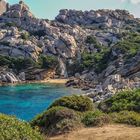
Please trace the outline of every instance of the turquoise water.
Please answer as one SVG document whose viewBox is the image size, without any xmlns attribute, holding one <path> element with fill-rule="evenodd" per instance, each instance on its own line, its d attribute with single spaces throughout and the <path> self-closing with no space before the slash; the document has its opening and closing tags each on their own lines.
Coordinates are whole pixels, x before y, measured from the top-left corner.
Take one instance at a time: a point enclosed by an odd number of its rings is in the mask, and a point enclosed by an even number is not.
<svg viewBox="0 0 140 140">
<path fill-rule="evenodd" d="M 19 118 L 20 119 L 27 120 L 27 121 L 32 119 L 33 117 L 39 113 L 40 113 L 46 109 L 52 102 L 58 98 L 66 95 L 70 95 L 74 93 L 78 94 L 80 92 L 76 90 L 74 90 L 71 88 L 66 88 L 66 87 L 62 85 L 50 84 L 28 84 L 26 85 L 10 86 L 0 87 L 0 113 L 8 114 L 9 115 L 13 115 Z"/>
</svg>

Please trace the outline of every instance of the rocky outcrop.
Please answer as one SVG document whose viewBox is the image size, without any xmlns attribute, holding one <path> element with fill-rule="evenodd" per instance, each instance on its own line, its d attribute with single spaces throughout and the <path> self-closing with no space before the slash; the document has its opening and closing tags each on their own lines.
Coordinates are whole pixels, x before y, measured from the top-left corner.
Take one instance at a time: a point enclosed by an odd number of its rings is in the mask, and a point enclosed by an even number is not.
<svg viewBox="0 0 140 140">
<path fill-rule="evenodd" d="M 55 75 L 55 71 L 53 70 L 48 70 L 44 69 L 32 68 L 33 67 L 29 68 L 23 71 L 22 73 L 22 77 L 25 77 L 25 80 L 28 81 L 39 81 L 44 80 L 53 79 Z M 21 77 L 21 74 L 18 76 Z"/>
<path fill-rule="evenodd" d="M 73 79 L 69 80 L 66 84 L 67 87 L 72 86 L 77 88 L 77 87 L 82 89 L 85 90 L 85 95 L 93 99 L 93 102 L 97 102 L 98 103 L 108 98 L 113 96 L 115 94 L 122 91 L 129 90 L 133 89 L 138 88 L 140 87 L 140 79 L 131 80 L 127 78 L 128 79 L 126 79 L 120 76 L 122 75 L 116 74 L 115 75 L 111 75 L 109 76 L 100 83 L 96 83 L 93 81 L 87 81 L 80 79 Z"/>
<path fill-rule="evenodd" d="M 123 65 L 120 69 L 120 74 L 123 76 L 128 77 L 132 79 L 133 78 L 134 80 L 135 74 L 136 74 L 139 79 L 140 77 L 140 75 L 139 75 L 135 73 L 139 73 L 140 71 L 140 53 L 136 54 L 138 55 L 134 55 L 136 56 L 134 57 L 130 60 L 129 61 L 129 62 Z"/>
<path fill-rule="evenodd" d="M 127 34 L 132 31 L 137 31 L 137 29 L 140 25 L 140 20 L 135 18 L 128 11 L 122 10 L 99 10 L 84 11 L 69 10 L 65 9 L 60 11 L 59 15 L 52 21 L 47 20 L 43 19 L 37 19 L 30 11 L 29 7 L 22 1 L 20 1 L 19 4 L 15 4 L 10 6 L 6 9 L 4 14 L 0 16 L 0 55 L 1 55 L 19 58 L 19 57 L 26 58 L 30 58 L 36 62 L 37 62 L 40 55 L 52 55 L 58 58 L 59 62 L 60 75 L 64 77 L 69 77 L 68 69 L 67 65 L 73 64 L 75 59 L 80 62 L 82 53 L 85 52 L 91 53 L 98 52 L 100 48 L 96 48 L 96 43 L 89 43 L 86 41 L 89 36 L 94 37 L 100 46 L 108 48 L 112 48 L 113 45 L 122 40 L 127 36 L 123 36 L 124 33 Z M 101 83 L 103 89 L 109 86 L 110 90 L 113 86 L 113 90 L 117 87 L 115 87 L 116 81 L 113 85 L 107 84 L 113 78 L 109 76 L 118 74 L 126 80 L 128 78 L 134 81 L 138 81 L 140 74 L 139 62 L 140 58 L 139 53 L 132 58 L 131 62 L 126 63 L 118 59 L 112 60 L 104 71 L 98 74 L 95 72 L 94 68 L 89 70 L 82 71 L 81 73 L 74 73 L 73 76 L 75 76 L 74 81 L 69 82 L 68 85 L 73 85 L 85 89 L 94 88 Z M 36 80 L 46 78 L 47 74 L 46 70 L 30 68 L 27 70 L 21 71 L 18 74 L 20 79 L 23 81 L 27 79 L 32 80 Z M 115 50 L 111 49 L 111 57 L 115 57 L 121 55 Z M 54 73 L 50 76 L 53 77 Z"/>
<path fill-rule="evenodd" d="M 33 18 L 34 17 L 32 13 L 30 11 L 28 6 L 22 1 L 20 1 L 19 4 L 17 4 L 10 6 L 7 12 L 5 13 L 7 17 L 12 18 L 26 18 L 24 20 L 27 18 Z"/>
<path fill-rule="evenodd" d="M 21 81 L 17 75 L 16 77 L 16 74 L 12 72 L 7 71 L 4 71 L 0 72 L 0 83 L 19 83 Z"/>
<path fill-rule="evenodd" d="M 7 11 L 8 7 L 8 5 L 5 0 L 0 0 L 0 15 L 1 15 L 5 12 Z"/>
<path fill-rule="evenodd" d="M 60 12 L 58 16 L 56 18 L 57 21 L 67 24 L 72 25 L 74 24 L 79 25 L 88 26 L 92 26 L 92 28 L 96 28 L 115 27 L 120 28 L 125 25 L 127 21 L 132 20 L 134 19 L 133 15 L 131 15 L 127 12 L 129 11 L 121 10 L 101 10 L 93 11 L 95 10 L 87 11 L 83 12 L 83 11 L 70 10 L 64 9 L 65 10 L 60 10 Z"/>
</svg>

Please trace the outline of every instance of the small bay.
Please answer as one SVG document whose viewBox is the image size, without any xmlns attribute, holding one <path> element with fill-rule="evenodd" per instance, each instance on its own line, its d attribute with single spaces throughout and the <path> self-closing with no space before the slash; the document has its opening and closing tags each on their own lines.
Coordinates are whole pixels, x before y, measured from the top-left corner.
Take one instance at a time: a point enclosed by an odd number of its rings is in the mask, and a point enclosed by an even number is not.
<svg viewBox="0 0 140 140">
<path fill-rule="evenodd" d="M 13 115 L 19 118 L 20 119 L 28 121 L 30 120 L 36 115 L 42 112 L 46 109 L 47 109 L 50 104 L 55 100 L 63 96 L 66 96 L 74 94 L 78 94 L 82 93 L 78 90 L 71 88 L 67 88 L 63 85 L 59 84 L 39 84 L 35 83 L 37 84 L 27 84 L 12 86 L 6 86 L 0 87 L 0 113 L 8 114 L 9 115 Z"/>
</svg>

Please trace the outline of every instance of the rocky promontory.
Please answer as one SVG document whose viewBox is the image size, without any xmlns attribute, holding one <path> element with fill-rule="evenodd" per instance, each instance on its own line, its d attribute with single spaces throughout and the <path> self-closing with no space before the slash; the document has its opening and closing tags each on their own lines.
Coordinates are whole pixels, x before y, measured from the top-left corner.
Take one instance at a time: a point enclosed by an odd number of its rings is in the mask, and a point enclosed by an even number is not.
<svg viewBox="0 0 140 140">
<path fill-rule="evenodd" d="M 102 91 L 100 98 L 108 97 L 120 90 L 126 89 L 131 87 L 135 88 L 139 87 L 140 77 L 140 19 L 136 18 L 126 10 L 110 10 L 106 9 L 85 11 L 70 10 L 66 9 L 61 10 L 54 20 L 42 19 L 36 18 L 31 12 L 29 7 L 21 0 L 19 4 L 9 5 L 4 0 L 0 0 L 0 5 L 0 77 L 0 81 L 10 83 L 29 80 L 42 80 L 48 78 L 68 78 L 73 79 L 67 83 L 67 86 L 73 86 L 92 91 L 87 93 L 92 96 L 93 89 L 95 90 L 99 89 L 98 97 L 100 95 L 100 91 Z"/>
</svg>

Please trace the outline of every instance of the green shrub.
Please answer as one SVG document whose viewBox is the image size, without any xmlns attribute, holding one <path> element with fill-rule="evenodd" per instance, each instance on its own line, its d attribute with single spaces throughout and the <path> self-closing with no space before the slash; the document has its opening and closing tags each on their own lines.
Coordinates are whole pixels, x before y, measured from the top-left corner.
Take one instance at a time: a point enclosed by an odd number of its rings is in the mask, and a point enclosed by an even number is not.
<svg viewBox="0 0 140 140">
<path fill-rule="evenodd" d="M 124 110 L 133 111 L 140 112 L 140 89 L 136 89 L 138 90 L 128 91 L 127 91 L 119 93 L 103 102 L 100 103 L 98 107 L 100 109 L 105 112 L 119 112 Z"/>
<path fill-rule="evenodd" d="M 69 96 L 63 97 L 57 100 L 53 103 L 52 104 L 50 107 L 50 108 L 56 106 L 61 106 L 69 108 L 74 110 L 83 112 L 85 111 L 89 111 L 93 110 L 93 104 L 91 100 L 87 97 L 83 96 L 79 96 L 73 95 L 71 96 Z"/>
<path fill-rule="evenodd" d="M 23 33 L 21 34 L 21 38 L 24 40 L 28 40 L 30 36 L 28 32 Z"/>
<path fill-rule="evenodd" d="M 84 125 L 89 127 L 90 125 L 90 127 L 95 126 L 101 126 L 110 122 L 110 119 L 108 115 L 101 112 L 97 110 L 98 111 L 89 111 L 85 113 L 84 112 L 84 116 L 82 120 L 82 121 L 84 124 Z"/>
<path fill-rule="evenodd" d="M 87 36 L 86 43 L 93 44 L 94 44 L 94 48 L 98 49 L 97 50 L 97 52 L 93 51 L 95 52 L 87 52 L 85 51 L 81 53 L 81 59 L 80 61 L 76 59 L 72 62 L 74 62 L 73 64 L 69 64 L 68 67 L 68 68 L 70 75 L 74 75 L 76 73 L 80 73 L 85 70 L 89 70 L 94 69 L 97 74 L 102 72 L 103 70 L 107 68 L 108 64 L 112 58 L 110 57 L 111 55 L 111 49 L 109 47 L 101 46 L 98 42 L 95 37 L 91 36 Z M 70 72 L 72 71 L 73 73 Z M 75 70 L 72 70 L 73 69 Z"/>
<path fill-rule="evenodd" d="M 12 63 L 11 67 L 17 70 L 18 71 L 22 70 L 23 69 L 24 69 L 35 66 L 37 64 L 30 58 L 12 58 Z"/>
<path fill-rule="evenodd" d="M 1 40 L 0 45 L 9 46 L 10 46 L 10 43 L 6 41 L 2 41 Z"/>
<path fill-rule="evenodd" d="M 53 69 L 57 67 L 58 65 L 58 61 L 56 57 L 52 56 L 40 56 L 39 60 L 37 61 L 39 62 L 36 62 L 30 58 L 25 58 L 19 57 L 19 58 L 7 56 L 0 55 L 0 66 L 8 66 L 8 67 L 16 70 L 19 71 L 23 69 L 25 69 L 29 67 L 47 68 L 49 68 Z"/>
<path fill-rule="evenodd" d="M 10 57 L 0 55 L 0 66 L 5 66 L 5 65 L 9 66 L 11 62 L 9 58 Z"/>
<path fill-rule="evenodd" d="M 3 114 L 0 114 L 0 140 L 43 140 L 42 136 L 40 134 L 37 130 L 33 130 L 29 124 L 28 123 L 17 120 L 15 117 L 11 117 Z"/>
<path fill-rule="evenodd" d="M 122 111 L 118 113 L 114 113 L 110 114 L 110 115 L 112 119 L 115 123 L 121 123 L 131 125 L 140 126 L 140 114 L 132 111 Z"/>
<path fill-rule="evenodd" d="M 43 133 L 47 133 L 49 135 L 54 135 L 68 132 L 77 128 L 81 126 L 79 115 L 73 110 L 63 107 L 57 106 L 55 107 L 53 107 L 36 117 L 31 123 L 32 126 L 34 127 L 38 126 L 39 127 L 41 132 Z"/>
<path fill-rule="evenodd" d="M 86 40 L 85 41 L 86 43 L 91 44 L 98 44 L 98 43 L 95 37 L 93 36 L 87 36 Z"/>
<path fill-rule="evenodd" d="M 4 26 L 13 27 L 17 27 L 17 24 L 13 22 L 8 22 L 4 24 L 6 25 Z"/>
<path fill-rule="evenodd" d="M 85 52 L 81 55 L 81 64 L 85 70 L 93 68 L 95 69 L 95 72 L 99 73 L 103 71 L 107 66 L 109 62 L 110 58 L 109 59 L 110 53 L 110 49 L 106 48 L 102 48 L 100 51 L 100 52 L 89 53 Z"/>
<path fill-rule="evenodd" d="M 32 59 L 28 58 L 17 58 L 13 57 L 5 56 L 0 55 L 0 66 L 8 66 L 8 67 L 16 70 L 19 71 L 23 69 L 25 69 L 29 67 L 32 67 L 36 65 L 34 61 Z"/>
<path fill-rule="evenodd" d="M 123 54 L 124 56 L 124 58 L 128 59 L 136 55 L 138 51 L 139 53 L 140 49 L 140 34 L 132 33 L 131 33 L 126 36 L 129 36 L 125 39 L 119 42 L 115 45 L 114 44 L 113 48 L 117 53 L 118 54 Z"/>
<path fill-rule="evenodd" d="M 30 32 L 31 35 L 41 37 L 46 35 L 46 34 L 45 30 L 37 30 L 39 31 Z"/>
<path fill-rule="evenodd" d="M 94 46 L 97 50 L 101 50 L 104 46 L 101 46 L 97 40 L 96 37 L 92 36 L 87 36 L 86 40 L 84 41 L 89 44 L 94 44 Z"/>
<path fill-rule="evenodd" d="M 38 64 L 41 68 L 53 68 L 53 69 L 57 67 L 59 63 L 58 64 L 58 60 L 57 57 L 54 56 L 42 55 L 39 57 Z"/>
</svg>

